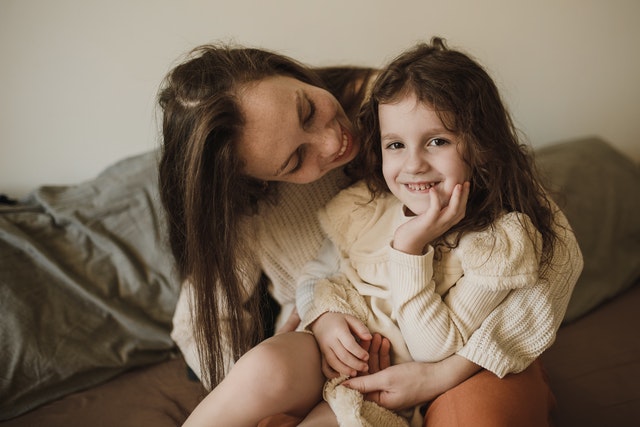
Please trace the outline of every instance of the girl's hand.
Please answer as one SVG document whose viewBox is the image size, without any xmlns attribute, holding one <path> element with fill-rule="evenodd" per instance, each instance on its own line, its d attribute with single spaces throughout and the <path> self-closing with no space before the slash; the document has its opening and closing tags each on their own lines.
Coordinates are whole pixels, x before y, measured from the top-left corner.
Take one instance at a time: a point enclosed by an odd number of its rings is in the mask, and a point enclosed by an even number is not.
<svg viewBox="0 0 640 427">
<path fill-rule="evenodd" d="M 368 370 L 369 353 L 358 341 L 364 342 L 372 340 L 372 336 L 366 326 L 359 320 L 352 316 L 339 313 L 328 312 L 323 314 L 312 323 L 311 328 L 322 354 L 322 368 L 324 375 L 328 378 L 334 378 L 340 375 L 355 376 Z"/>
<path fill-rule="evenodd" d="M 393 247 L 398 250 L 410 254 L 419 255 L 423 254 L 426 246 L 445 233 L 452 227 L 464 218 L 469 194 L 470 184 L 468 181 L 463 184 L 457 184 L 454 188 L 451 197 L 447 206 L 443 207 L 437 194 L 434 190 L 429 192 L 430 201 L 428 210 L 401 225 L 395 232 L 393 243 Z"/>
<path fill-rule="evenodd" d="M 398 410 L 418 405 L 432 400 L 441 394 L 458 385 L 480 370 L 479 366 L 460 356 L 455 354 L 437 363 L 417 362 L 410 362 L 399 364 L 369 375 L 349 379 L 341 384 L 364 393 L 366 399 L 373 401 L 390 410 Z"/>
</svg>

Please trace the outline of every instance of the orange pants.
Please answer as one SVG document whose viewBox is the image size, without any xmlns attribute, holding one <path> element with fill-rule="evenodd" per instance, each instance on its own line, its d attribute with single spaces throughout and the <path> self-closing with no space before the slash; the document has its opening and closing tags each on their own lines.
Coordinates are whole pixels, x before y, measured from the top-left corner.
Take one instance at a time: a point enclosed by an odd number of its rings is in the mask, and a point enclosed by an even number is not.
<svg viewBox="0 0 640 427">
<path fill-rule="evenodd" d="M 510 374 L 501 379 L 489 371 L 483 370 L 457 386 L 439 396 L 430 403 L 426 412 L 424 425 L 427 427 L 456 426 L 493 427 L 536 427 L 552 425 L 550 415 L 556 403 L 540 361 L 536 361 L 522 372 L 517 374 Z M 300 420 L 289 416 L 279 415 L 263 420 L 258 427 L 283 427 L 296 426 Z"/>
</svg>

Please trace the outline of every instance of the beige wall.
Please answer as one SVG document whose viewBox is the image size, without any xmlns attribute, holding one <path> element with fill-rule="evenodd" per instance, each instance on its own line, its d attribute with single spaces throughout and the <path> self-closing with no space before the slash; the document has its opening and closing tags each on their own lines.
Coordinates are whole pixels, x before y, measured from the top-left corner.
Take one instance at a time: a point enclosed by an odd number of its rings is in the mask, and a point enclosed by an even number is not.
<svg viewBox="0 0 640 427">
<path fill-rule="evenodd" d="M 446 37 L 453 46 L 462 47 L 480 59 L 495 77 L 520 127 L 534 145 L 597 133 L 634 158 L 640 161 L 640 25 L 640 1 L 552 0 L 526 1 L 490 0 L 389 1 L 343 0 L 272 0 L 266 1 L 224 0 L 0 0 L 0 193 L 19 196 L 42 184 L 68 184 L 91 178 L 111 162 L 158 146 L 154 98 L 160 80 L 179 56 L 195 45 L 218 39 L 277 50 L 315 65 L 346 63 L 378 66 L 415 41 L 438 34 Z"/>
</svg>

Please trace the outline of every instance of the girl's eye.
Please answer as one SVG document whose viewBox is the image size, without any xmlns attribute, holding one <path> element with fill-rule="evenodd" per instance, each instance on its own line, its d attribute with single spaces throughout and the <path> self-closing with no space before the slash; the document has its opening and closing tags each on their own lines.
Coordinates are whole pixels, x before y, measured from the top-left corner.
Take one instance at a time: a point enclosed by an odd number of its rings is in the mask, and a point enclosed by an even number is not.
<svg viewBox="0 0 640 427">
<path fill-rule="evenodd" d="M 428 144 L 430 146 L 441 146 L 445 145 L 449 143 L 450 142 L 446 140 L 441 138 L 434 138 L 430 140 Z"/>
<path fill-rule="evenodd" d="M 396 150 L 404 148 L 404 144 L 401 142 L 395 141 L 388 144 L 387 144 L 386 148 L 392 150 Z"/>
</svg>

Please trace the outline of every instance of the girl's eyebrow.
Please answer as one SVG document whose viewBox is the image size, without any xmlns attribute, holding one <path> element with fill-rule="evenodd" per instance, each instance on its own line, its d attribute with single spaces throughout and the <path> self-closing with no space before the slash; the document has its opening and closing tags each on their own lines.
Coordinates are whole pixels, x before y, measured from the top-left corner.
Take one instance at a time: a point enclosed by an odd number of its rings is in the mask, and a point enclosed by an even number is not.
<svg viewBox="0 0 640 427">
<path fill-rule="evenodd" d="M 392 139 L 399 139 L 399 137 L 397 134 L 393 133 L 388 133 L 381 135 L 381 140 Z"/>
</svg>

